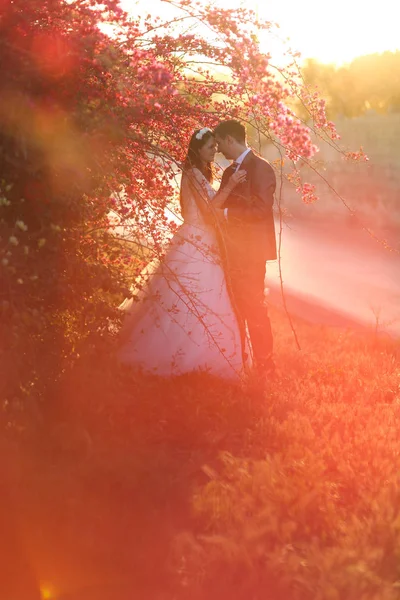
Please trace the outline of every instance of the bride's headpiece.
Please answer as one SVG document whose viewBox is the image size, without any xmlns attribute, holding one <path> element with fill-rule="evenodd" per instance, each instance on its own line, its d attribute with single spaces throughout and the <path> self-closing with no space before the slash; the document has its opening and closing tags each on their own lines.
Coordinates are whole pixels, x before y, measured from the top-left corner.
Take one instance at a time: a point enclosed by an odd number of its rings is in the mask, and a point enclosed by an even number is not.
<svg viewBox="0 0 400 600">
<path fill-rule="evenodd" d="M 212 130 L 206 127 L 204 128 L 203 128 L 195 135 L 196 139 L 201 140 L 203 137 L 207 132 L 212 133 Z"/>
</svg>

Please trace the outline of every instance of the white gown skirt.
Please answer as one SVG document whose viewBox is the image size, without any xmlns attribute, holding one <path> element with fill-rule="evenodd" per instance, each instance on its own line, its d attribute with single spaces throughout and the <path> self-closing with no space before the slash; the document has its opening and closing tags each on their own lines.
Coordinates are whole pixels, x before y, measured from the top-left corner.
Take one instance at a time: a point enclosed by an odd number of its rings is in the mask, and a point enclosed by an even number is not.
<svg viewBox="0 0 400 600">
<path fill-rule="evenodd" d="M 166 256 L 150 275 L 140 291 L 120 307 L 126 314 L 121 332 L 120 359 L 123 363 L 134 365 L 144 371 L 163 376 L 172 376 L 197 371 L 202 371 L 227 379 L 241 379 L 244 369 L 239 329 L 228 292 L 214 232 L 210 228 L 184 223 L 174 237 Z"/>
</svg>

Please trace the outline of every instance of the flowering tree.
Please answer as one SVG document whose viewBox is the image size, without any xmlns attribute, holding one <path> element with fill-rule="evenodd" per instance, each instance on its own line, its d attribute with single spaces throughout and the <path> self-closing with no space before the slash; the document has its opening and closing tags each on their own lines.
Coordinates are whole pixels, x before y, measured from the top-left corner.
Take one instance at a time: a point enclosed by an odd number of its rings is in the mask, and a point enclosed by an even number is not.
<svg viewBox="0 0 400 600">
<path fill-rule="evenodd" d="M 96 348 L 114 319 L 127 282 L 144 266 L 130 245 L 121 246 L 110 232 L 110 214 L 138 234 L 136 247 L 150 238 L 152 250 L 162 254 L 165 234 L 178 226 L 167 219 L 165 209 L 176 201 L 176 175 L 193 129 L 203 126 L 213 126 L 222 118 L 237 118 L 247 123 L 255 142 L 276 144 L 282 159 L 274 166 L 281 172 L 284 161 L 292 167 L 287 175 L 307 203 L 315 200 L 315 189 L 301 179 L 299 165 L 305 161 L 311 163 L 316 150 L 310 134 L 322 137 L 338 149 L 335 128 L 325 117 L 324 102 L 304 85 L 293 53 L 284 67 L 274 67 L 271 57 L 260 52 L 257 35 L 270 31 L 272 24 L 258 22 L 254 14 L 246 10 L 229 11 L 184 0 L 168 2 L 173 12 L 172 20 L 132 17 L 123 11 L 116 0 L 39 0 L 16 0 L 2 3 L 0 26 L 0 53 L 2 68 L 0 87 L 0 245 L 2 337 L 4 343 L 1 356 L 3 396 L 9 400 L 43 393 L 55 386 L 60 375 L 80 353 L 83 342 Z M 303 120 L 296 116 L 295 107 L 301 103 Z"/>
</svg>

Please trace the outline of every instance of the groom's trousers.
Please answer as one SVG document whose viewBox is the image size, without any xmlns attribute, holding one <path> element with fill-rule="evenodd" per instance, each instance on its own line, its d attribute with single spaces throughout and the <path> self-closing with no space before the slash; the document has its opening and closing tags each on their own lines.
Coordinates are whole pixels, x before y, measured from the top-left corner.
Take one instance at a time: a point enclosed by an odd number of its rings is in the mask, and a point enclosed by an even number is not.
<svg viewBox="0 0 400 600">
<path fill-rule="evenodd" d="M 232 257 L 229 261 L 229 285 L 234 306 L 239 322 L 242 338 L 244 340 L 246 322 L 248 329 L 256 367 L 266 367 L 271 360 L 273 349 L 273 339 L 270 320 L 264 292 L 264 284 L 266 268 L 266 260 L 258 258 L 246 256 Z"/>
</svg>

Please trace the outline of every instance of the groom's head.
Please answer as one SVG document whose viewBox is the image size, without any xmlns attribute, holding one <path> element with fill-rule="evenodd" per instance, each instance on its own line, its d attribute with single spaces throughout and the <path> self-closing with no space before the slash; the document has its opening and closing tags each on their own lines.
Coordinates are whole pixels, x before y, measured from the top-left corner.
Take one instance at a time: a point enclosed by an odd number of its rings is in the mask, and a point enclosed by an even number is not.
<svg viewBox="0 0 400 600">
<path fill-rule="evenodd" d="M 214 134 L 218 147 L 218 152 L 221 152 L 227 159 L 236 159 L 243 153 L 246 148 L 246 131 L 244 126 L 238 121 L 231 119 L 219 123 L 214 130 Z"/>
</svg>

